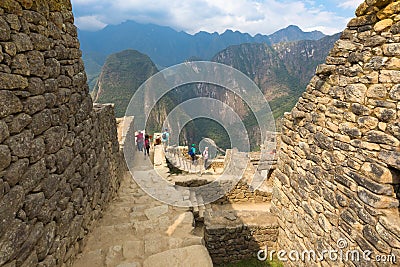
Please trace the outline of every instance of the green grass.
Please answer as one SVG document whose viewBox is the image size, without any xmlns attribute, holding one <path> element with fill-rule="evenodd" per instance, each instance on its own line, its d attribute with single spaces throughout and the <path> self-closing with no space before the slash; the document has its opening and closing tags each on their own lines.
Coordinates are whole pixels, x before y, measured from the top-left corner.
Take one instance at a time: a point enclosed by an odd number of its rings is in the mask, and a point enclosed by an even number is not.
<svg viewBox="0 0 400 267">
<path fill-rule="evenodd" d="M 270 260 L 262 261 L 261 261 L 255 258 L 251 258 L 249 259 L 245 259 L 238 262 L 232 263 L 227 263 L 219 265 L 215 265 L 215 267 L 282 267 L 284 266 L 282 262 L 277 261 L 279 260 L 268 261 Z"/>
</svg>

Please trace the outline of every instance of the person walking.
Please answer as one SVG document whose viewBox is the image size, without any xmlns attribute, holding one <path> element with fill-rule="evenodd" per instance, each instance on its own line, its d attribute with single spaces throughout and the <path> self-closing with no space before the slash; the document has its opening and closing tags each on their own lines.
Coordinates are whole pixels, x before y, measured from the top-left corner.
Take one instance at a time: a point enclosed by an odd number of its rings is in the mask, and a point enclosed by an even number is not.
<svg viewBox="0 0 400 267">
<path fill-rule="evenodd" d="M 166 152 L 167 147 L 169 144 L 169 133 L 167 128 L 165 128 L 164 133 L 163 131 L 161 138 L 163 139 L 161 140 L 163 145 L 164 151 L 165 152 Z"/>
<path fill-rule="evenodd" d="M 196 163 L 195 162 L 196 156 L 196 151 L 195 144 L 192 144 L 192 145 L 189 151 L 189 155 L 190 155 L 192 160 L 192 164 Z"/>
<path fill-rule="evenodd" d="M 208 166 L 209 153 L 208 148 L 209 147 L 205 147 L 205 149 L 202 154 L 204 162 L 204 169 L 207 170 Z"/>
<path fill-rule="evenodd" d="M 149 136 L 147 133 L 145 136 L 144 143 L 145 147 L 144 152 L 145 157 L 146 155 L 149 156 L 150 145 L 150 141 Z"/>
<path fill-rule="evenodd" d="M 144 139 L 143 132 L 139 131 L 138 135 L 136 136 L 137 142 L 137 144 L 138 150 L 142 152 L 143 151 Z"/>
</svg>

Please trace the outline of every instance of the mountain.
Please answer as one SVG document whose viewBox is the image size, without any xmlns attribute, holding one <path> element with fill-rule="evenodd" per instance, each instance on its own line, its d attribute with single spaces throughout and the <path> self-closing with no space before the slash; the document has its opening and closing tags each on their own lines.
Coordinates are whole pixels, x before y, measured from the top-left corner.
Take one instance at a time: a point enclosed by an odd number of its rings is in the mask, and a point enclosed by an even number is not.
<svg viewBox="0 0 400 267">
<path fill-rule="evenodd" d="M 231 45 L 249 42 L 264 42 L 269 43 L 269 38 L 265 35 L 258 35 L 253 37 L 246 33 L 235 32 L 228 30 L 221 34 L 215 33 L 200 32 L 192 35 L 182 31 L 179 32 L 169 27 L 161 26 L 153 24 L 142 24 L 132 21 L 127 21 L 118 25 L 110 25 L 99 31 L 93 32 L 79 30 L 78 34 L 82 50 L 86 60 L 90 57 L 90 53 L 96 53 L 106 55 L 127 49 L 134 49 L 148 55 L 157 65 L 164 66 L 169 66 L 183 62 L 187 58 L 194 56 L 207 60 L 211 58 L 217 52 Z"/>
<path fill-rule="evenodd" d="M 115 108 L 116 116 L 121 117 L 125 115 L 125 112 L 131 98 L 139 86 L 158 71 L 155 65 L 148 56 L 141 53 L 135 50 L 124 50 L 124 51 L 113 54 L 109 56 L 101 70 L 101 73 L 92 92 L 92 96 L 95 102 L 100 103 L 115 103 Z"/>
<path fill-rule="evenodd" d="M 309 81 L 314 74 L 317 66 L 325 61 L 326 57 L 341 34 L 331 35 L 318 40 L 305 40 L 287 43 L 281 43 L 271 46 L 264 43 L 249 43 L 231 46 L 219 52 L 213 57 L 212 61 L 231 66 L 239 70 L 249 77 L 260 89 L 268 102 L 279 127 L 279 122 L 284 112 L 290 111 L 304 91 Z M 176 94 L 171 96 L 175 103 L 180 103 L 194 97 L 210 97 L 215 98 L 232 107 L 242 120 L 247 130 L 253 149 L 259 147 L 260 133 L 254 116 L 246 104 L 237 96 L 224 88 L 208 84 L 199 84 L 195 86 L 188 86 L 175 90 Z M 193 125 L 196 132 L 191 134 L 195 143 L 205 136 L 213 136 L 214 140 L 222 147 L 226 146 L 225 141 L 229 140 L 222 129 L 215 127 L 211 130 L 211 120 L 194 121 Z M 207 108 L 220 115 L 226 123 L 232 120 L 223 108 L 219 111 L 217 107 L 208 105 Z"/>
<path fill-rule="evenodd" d="M 212 57 L 212 61 L 232 66 L 245 74 L 257 84 L 268 101 L 275 118 L 279 119 L 283 114 L 291 109 L 313 75 L 318 64 L 323 63 L 335 41 L 339 38 L 339 34 L 332 36 L 328 36 L 318 40 L 307 40 L 269 45 L 265 43 L 248 43 L 230 46 L 218 52 Z M 100 103 L 111 102 L 115 103 L 116 116 L 123 116 L 130 99 L 139 86 L 151 76 L 157 72 L 156 66 L 149 57 L 135 50 L 126 50 L 111 55 L 107 58 L 92 94 L 95 101 Z M 259 130 L 256 126 L 255 118 L 243 101 L 225 89 L 207 84 L 193 84 L 176 88 L 162 98 L 150 114 L 148 128 L 150 132 L 160 130 L 160 126 L 171 110 L 186 100 L 198 97 L 213 97 L 234 108 L 237 113 L 242 119 L 250 135 L 251 142 L 254 148 L 258 147 Z M 223 129 L 209 120 L 194 120 L 183 129 L 180 139 L 188 143 L 197 143 L 204 137 L 212 137 L 220 147 L 229 147 L 225 142 L 229 139 Z M 225 111 L 212 106 L 206 106 L 206 108 L 224 116 L 228 116 Z M 138 105 L 145 106 L 145 102 L 154 98 L 153 93 L 149 92 Z M 199 58 L 193 57 L 187 61 L 194 61 Z M 180 111 L 183 116 L 187 116 L 184 111 Z"/>
<path fill-rule="evenodd" d="M 256 43 L 248 44 L 249 43 L 233 46 L 231 46 L 215 55 L 212 59 L 212 61 L 231 66 L 241 71 L 254 81 L 264 94 L 267 100 L 272 100 L 278 97 L 289 93 L 294 84 L 290 79 L 291 77 L 285 66 L 284 62 L 280 59 L 278 54 L 273 47 L 262 43 Z"/>
<path fill-rule="evenodd" d="M 325 37 L 316 41 L 305 40 L 294 42 L 280 43 L 273 45 L 273 49 L 277 52 L 278 56 L 284 63 L 289 73 L 296 78 L 302 88 L 306 86 L 315 72 L 315 67 L 325 61 L 325 59 L 328 53 L 332 48 L 334 43 L 339 39 L 340 33 L 334 35 Z"/>
<path fill-rule="evenodd" d="M 325 61 L 326 57 L 336 41 L 340 38 L 340 34 L 335 35 L 325 37 L 319 40 L 305 40 L 293 42 L 276 44 L 271 46 L 264 44 L 243 44 L 229 47 L 218 53 L 213 57 L 213 61 L 231 66 L 241 71 L 254 81 L 263 93 L 270 105 L 276 119 L 291 109 L 301 94 L 314 74 L 317 66 Z M 215 88 L 212 94 L 217 96 L 221 101 L 226 102 L 227 97 L 225 93 L 219 93 Z M 226 103 L 232 106 L 239 107 L 242 113 L 241 115 L 246 115 L 246 110 L 240 102 Z M 210 90 L 208 86 L 205 91 Z M 229 99 L 238 99 L 232 97 Z"/>
<path fill-rule="evenodd" d="M 282 41 L 313 40 L 326 36 L 320 32 L 315 31 L 310 33 L 304 32 L 296 26 L 290 26 L 275 33 L 269 36 L 260 34 L 252 36 L 247 33 L 242 33 L 238 31 L 227 30 L 221 34 L 215 32 L 211 33 L 202 31 L 192 35 L 182 31 L 179 32 L 169 27 L 161 26 L 153 24 L 142 24 L 132 21 L 127 21 L 118 25 L 109 25 L 99 31 L 93 32 L 78 30 L 78 34 L 83 54 L 83 59 L 87 68 L 87 72 L 89 79 L 95 79 L 99 72 L 99 66 L 102 66 L 107 56 L 113 53 L 128 49 L 134 49 L 149 56 L 157 66 L 166 67 L 181 63 L 187 59 L 193 57 L 199 58 L 205 60 L 209 60 L 218 52 L 230 46 L 246 43 L 257 43 L 274 44 Z"/>
<path fill-rule="evenodd" d="M 126 114 L 129 103 L 132 97 L 140 86 L 152 76 L 158 72 L 156 66 L 148 56 L 135 50 L 126 50 L 112 54 L 107 58 L 105 63 L 101 70 L 99 77 L 91 94 L 94 102 L 101 103 L 114 103 L 115 113 L 116 117 L 122 117 Z M 168 95 L 161 98 L 149 113 L 149 118 L 145 118 L 144 113 L 144 109 L 149 107 L 149 103 L 156 103 L 155 98 L 154 90 L 146 91 L 145 95 L 140 95 L 135 96 L 136 101 L 133 108 L 131 105 L 127 115 L 135 115 L 135 123 L 141 124 L 146 119 L 146 129 L 149 132 L 161 132 L 161 126 L 169 113 L 177 104 L 175 95 Z M 193 125 L 183 131 L 183 140 L 187 135 L 187 131 L 193 129 Z M 178 108 L 177 112 L 182 117 L 188 116 L 182 110 Z M 137 113 L 138 110 L 143 110 L 143 112 Z"/>
<path fill-rule="evenodd" d="M 304 32 L 297 26 L 293 25 L 291 25 L 283 29 L 277 31 L 269 36 L 270 42 L 273 44 L 275 44 L 283 42 L 290 42 L 302 40 L 318 40 L 326 36 L 321 32 L 320 31 Z"/>
</svg>

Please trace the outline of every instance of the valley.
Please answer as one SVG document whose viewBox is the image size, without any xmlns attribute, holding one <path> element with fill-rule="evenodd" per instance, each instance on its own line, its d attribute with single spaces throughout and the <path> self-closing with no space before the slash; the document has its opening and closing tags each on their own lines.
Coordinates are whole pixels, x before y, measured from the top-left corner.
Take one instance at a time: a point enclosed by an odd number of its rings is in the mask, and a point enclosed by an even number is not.
<svg viewBox="0 0 400 267">
<path fill-rule="evenodd" d="M 92 97 L 96 103 L 114 103 L 117 118 L 124 116 L 129 101 L 141 84 L 160 70 L 176 63 L 205 60 L 230 66 L 242 72 L 257 85 L 269 104 L 278 128 L 283 114 L 291 109 L 304 91 L 317 66 L 324 61 L 329 51 L 340 35 L 326 36 L 319 32 L 304 32 L 296 26 L 290 26 L 268 36 L 261 35 L 251 36 L 245 33 L 227 31 L 221 35 L 202 32 L 192 35 L 176 32 L 170 28 L 153 25 L 142 25 L 132 22 L 127 22 L 120 25 L 107 27 L 101 31 L 92 33 L 80 32 L 84 60 L 87 67 L 89 84 L 92 88 Z M 174 89 L 164 96 L 151 114 L 148 130 L 152 132 L 161 130 L 160 126 L 172 109 L 187 100 L 199 97 L 210 97 L 221 101 L 234 109 L 244 122 L 250 135 L 255 148 L 260 145 L 258 129 L 254 127 L 257 123 L 249 108 L 241 99 L 225 88 L 203 83 L 182 86 Z M 212 137 L 221 147 L 228 148 L 226 132 L 209 120 L 195 120 L 184 127 L 181 137 L 182 144 L 197 143 L 204 137 Z M 107 36 L 114 40 L 119 40 L 120 36 L 130 36 L 119 42 L 113 43 L 115 47 L 107 46 Z M 105 54 L 117 49 L 125 49 L 105 57 Z M 90 44 L 96 40 L 98 45 L 94 47 Z M 143 102 L 151 96 L 143 96 Z M 220 113 L 213 107 L 205 107 Z"/>
</svg>

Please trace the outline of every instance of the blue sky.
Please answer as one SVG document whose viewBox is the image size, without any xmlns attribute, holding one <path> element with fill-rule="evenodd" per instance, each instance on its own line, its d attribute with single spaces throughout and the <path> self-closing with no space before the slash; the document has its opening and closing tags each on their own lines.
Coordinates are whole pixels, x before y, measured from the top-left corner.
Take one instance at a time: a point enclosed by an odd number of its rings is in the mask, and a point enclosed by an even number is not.
<svg viewBox="0 0 400 267">
<path fill-rule="evenodd" d="M 71 0 L 75 17 L 75 22 L 78 28 L 85 30 L 98 30 L 110 24 L 115 25 L 127 20 L 134 20 L 141 23 L 152 23 L 170 27 L 176 30 L 191 33 L 202 31 L 223 33 L 226 29 L 236 30 L 254 35 L 258 33 L 265 34 L 270 34 L 289 25 L 297 25 L 305 31 L 319 30 L 327 34 L 333 34 L 341 31 L 345 28 L 347 23 L 354 15 L 355 10 L 362 0 L 331 0 L 327 1 L 317 0 L 285 0 L 281 1 L 275 0 L 159 0 L 155 1 L 147 0 Z"/>
</svg>

